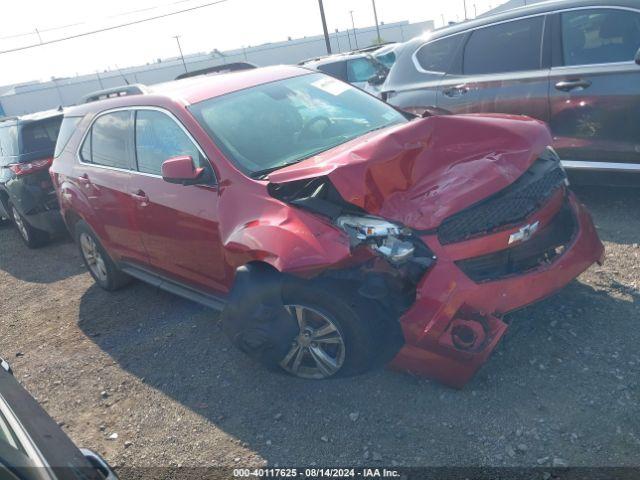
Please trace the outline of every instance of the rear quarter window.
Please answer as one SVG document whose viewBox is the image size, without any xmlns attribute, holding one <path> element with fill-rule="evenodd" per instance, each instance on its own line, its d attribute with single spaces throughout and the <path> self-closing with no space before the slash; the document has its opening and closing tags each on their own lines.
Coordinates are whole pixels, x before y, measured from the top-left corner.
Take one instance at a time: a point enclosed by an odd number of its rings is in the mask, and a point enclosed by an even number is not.
<svg viewBox="0 0 640 480">
<path fill-rule="evenodd" d="M 423 45 L 416 53 L 416 59 L 421 68 L 425 71 L 430 72 L 437 72 L 444 73 L 448 72 L 454 57 L 464 37 L 463 33 L 445 38 L 434 40 L 433 42 Z"/>
<path fill-rule="evenodd" d="M 73 135 L 77 127 L 81 117 L 65 117 L 62 122 L 55 147 L 54 158 L 59 157 Z"/>
</svg>

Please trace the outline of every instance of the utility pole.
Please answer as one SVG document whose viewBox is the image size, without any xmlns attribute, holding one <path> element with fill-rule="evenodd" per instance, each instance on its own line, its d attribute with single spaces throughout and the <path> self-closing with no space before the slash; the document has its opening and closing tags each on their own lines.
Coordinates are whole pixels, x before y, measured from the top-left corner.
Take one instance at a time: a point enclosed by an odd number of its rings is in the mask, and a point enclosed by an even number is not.
<svg viewBox="0 0 640 480">
<path fill-rule="evenodd" d="M 375 22 L 377 34 L 377 42 L 375 43 L 381 43 L 381 39 L 379 27 L 377 12 L 375 0 L 372 0 L 373 11 L 374 15 Z"/>
<path fill-rule="evenodd" d="M 359 48 L 357 40 L 357 35 L 354 21 L 354 17 L 353 15 L 354 11 L 352 9 L 350 12 L 352 23 L 352 27 L 353 29 L 355 44 L 357 50 Z"/>
<path fill-rule="evenodd" d="M 337 28 L 335 31 L 335 36 L 336 36 L 338 52 L 341 53 L 340 42 L 339 35 L 339 31 Z"/>
<path fill-rule="evenodd" d="M 96 71 L 96 73 L 99 85 L 100 85 L 100 89 L 104 89 L 104 86 L 100 76 L 99 71 Z"/>
<path fill-rule="evenodd" d="M 464 19 L 466 20 L 468 19 L 467 10 L 466 0 L 463 0 L 464 10 Z"/>
<path fill-rule="evenodd" d="M 324 34 L 327 53 L 329 55 L 331 55 L 332 51 L 331 50 L 331 46 L 328 31 L 323 4 L 323 0 L 318 0 L 320 11 L 321 19 L 322 21 Z"/>
<path fill-rule="evenodd" d="M 172 38 L 175 38 L 177 43 L 180 54 L 181 59 L 185 70 L 185 73 L 188 73 L 187 65 L 186 64 L 181 47 L 180 41 L 179 40 L 180 36 L 178 35 L 176 35 Z"/>
<path fill-rule="evenodd" d="M 474 18 L 477 18 L 477 7 L 475 3 L 473 4 L 474 10 Z"/>
</svg>

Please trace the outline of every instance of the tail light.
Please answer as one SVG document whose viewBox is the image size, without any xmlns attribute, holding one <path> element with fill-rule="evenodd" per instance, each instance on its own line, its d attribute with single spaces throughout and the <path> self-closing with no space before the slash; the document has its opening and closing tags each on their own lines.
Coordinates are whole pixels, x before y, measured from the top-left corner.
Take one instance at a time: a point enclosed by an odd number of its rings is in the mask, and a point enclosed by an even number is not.
<svg viewBox="0 0 640 480">
<path fill-rule="evenodd" d="M 19 176 L 30 174 L 39 171 L 48 169 L 51 165 L 53 161 L 51 157 L 46 159 L 37 160 L 23 163 L 17 163 L 9 165 L 10 170 L 14 173 Z"/>
</svg>

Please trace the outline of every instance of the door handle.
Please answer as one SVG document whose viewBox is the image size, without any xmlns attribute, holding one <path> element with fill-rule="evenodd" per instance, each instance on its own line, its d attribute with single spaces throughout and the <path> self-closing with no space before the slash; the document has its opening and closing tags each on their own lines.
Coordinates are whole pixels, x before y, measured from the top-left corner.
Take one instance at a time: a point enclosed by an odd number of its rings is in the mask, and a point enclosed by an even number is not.
<svg viewBox="0 0 640 480">
<path fill-rule="evenodd" d="M 592 82 L 588 80 L 580 79 L 574 79 L 570 80 L 561 81 L 555 84 L 555 89 L 567 92 L 577 89 L 585 89 L 591 86 Z"/>
<path fill-rule="evenodd" d="M 444 89 L 442 93 L 446 96 L 451 98 L 460 96 L 466 94 L 469 90 L 468 86 L 463 84 L 464 85 L 458 85 Z"/>
<path fill-rule="evenodd" d="M 145 192 L 141 190 L 137 190 L 136 192 L 132 193 L 131 192 L 131 197 L 138 202 L 141 207 L 144 207 L 148 205 L 149 201 L 149 199 Z"/>
</svg>

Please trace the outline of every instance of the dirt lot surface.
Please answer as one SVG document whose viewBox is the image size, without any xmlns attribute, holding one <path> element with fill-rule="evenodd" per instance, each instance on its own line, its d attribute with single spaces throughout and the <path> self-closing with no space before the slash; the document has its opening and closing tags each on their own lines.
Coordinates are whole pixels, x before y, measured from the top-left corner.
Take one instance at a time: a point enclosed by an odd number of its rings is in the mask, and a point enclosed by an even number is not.
<svg viewBox="0 0 640 480">
<path fill-rule="evenodd" d="M 608 254 L 604 267 L 593 267 L 556 296 L 509 316 L 512 326 L 489 362 L 463 391 L 455 391 L 430 381 L 384 370 L 353 378 L 313 383 L 265 371 L 234 350 L 220 330 L 214 312 L 138 282 L 114 295 L 95 287 L 73 244 L 65 240 L 33 252 L 22 245 L 13 227 L 0 228 L 0 354 L 9 360 L 18 378 L 78 445 L 95 448 L 114 466 L 222 465 L 229 466 L 287 465 L 528 466 L 570 465 L 593 466 L 640 466 L 640 246 L 640 190 L 581 189 L 577 192 L 593 213 Z"/>
</svg>

